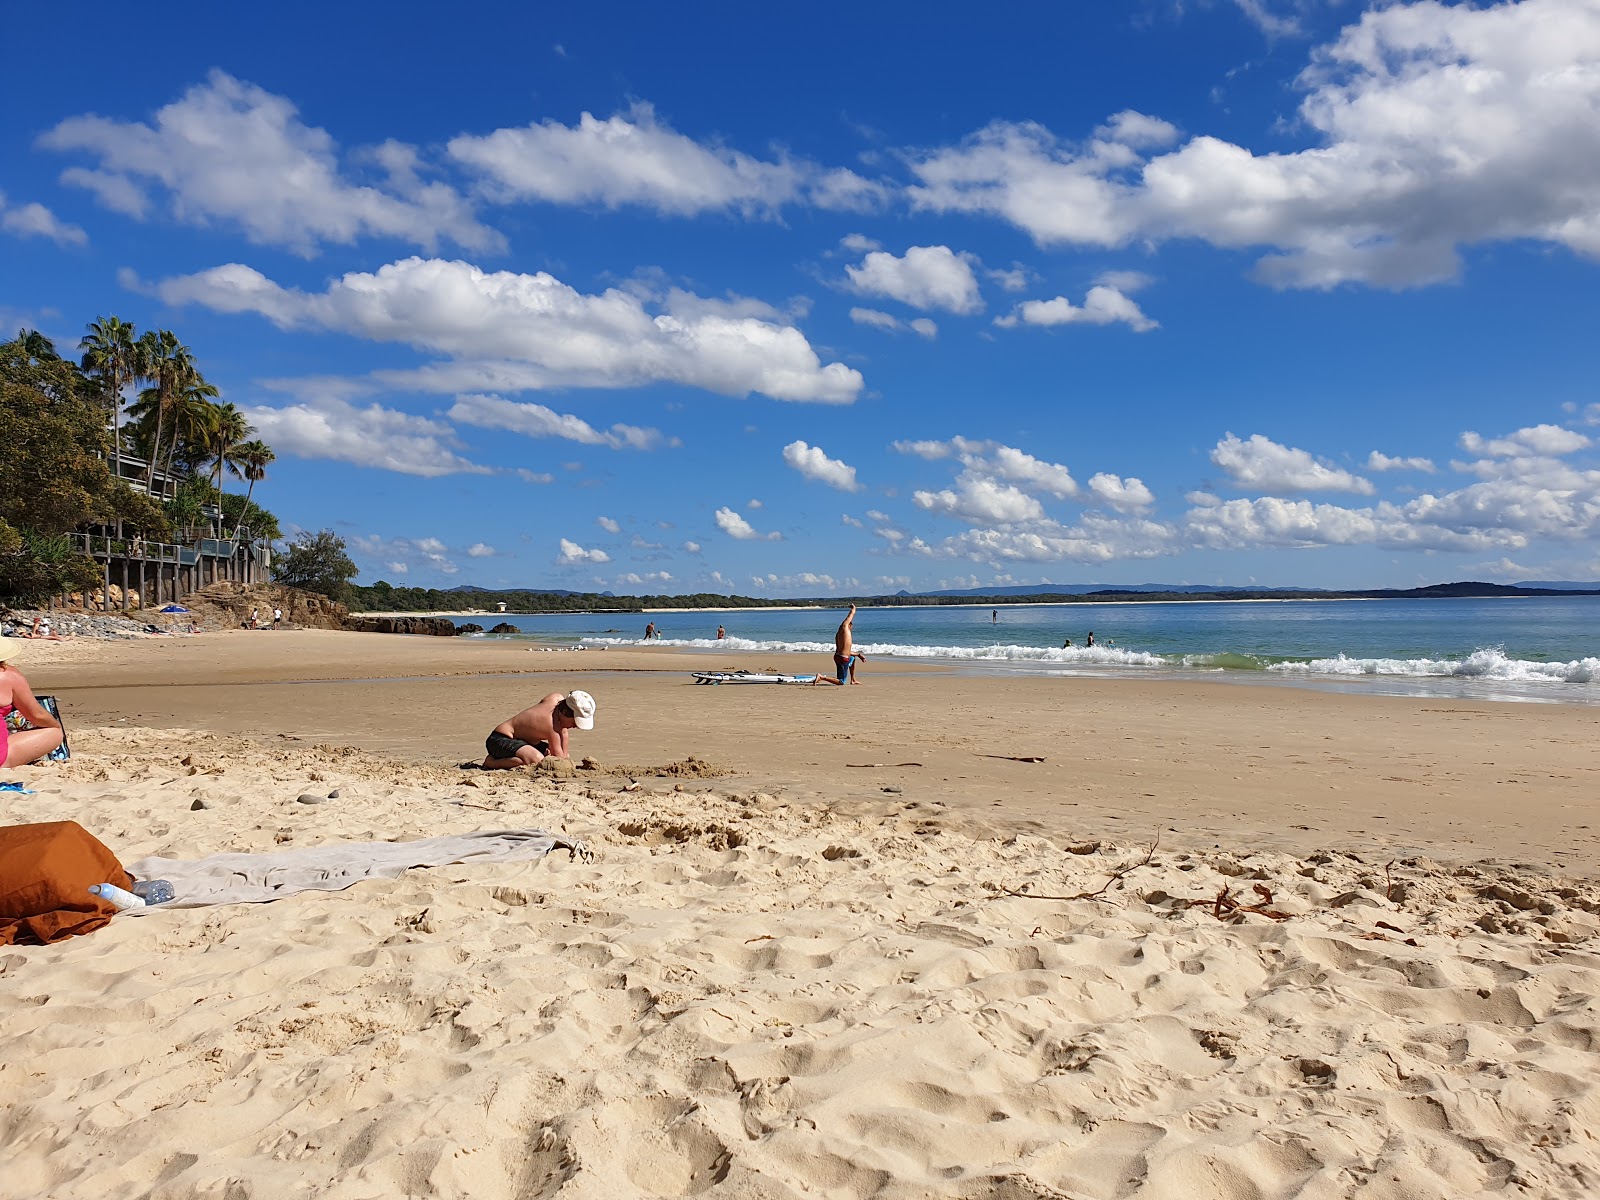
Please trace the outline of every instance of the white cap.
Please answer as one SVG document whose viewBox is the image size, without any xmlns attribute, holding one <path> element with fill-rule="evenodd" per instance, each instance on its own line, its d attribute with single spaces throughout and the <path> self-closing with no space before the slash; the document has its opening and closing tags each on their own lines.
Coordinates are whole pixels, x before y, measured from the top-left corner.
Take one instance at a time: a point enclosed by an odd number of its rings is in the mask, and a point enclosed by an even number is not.
<svg viewBox="0 0 1600 1200">
<path fill-rule="evenodd" d="M 597 702 L 587 691 L 575 690 L 568 695 L 565 702 L 569 710 L 573 715 L 576 727 L 582 730 L 593 730 Z"/>
</svg>

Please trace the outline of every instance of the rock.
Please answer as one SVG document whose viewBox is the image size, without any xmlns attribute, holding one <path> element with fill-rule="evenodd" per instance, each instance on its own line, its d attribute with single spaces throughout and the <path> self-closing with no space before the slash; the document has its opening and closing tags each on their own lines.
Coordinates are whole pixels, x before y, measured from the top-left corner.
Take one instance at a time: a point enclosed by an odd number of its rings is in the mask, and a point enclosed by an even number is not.
<svg viewBox="0 0 1600 1200">
<path fill-rule="evenodd" d="M 192 803 L 190 807 L 190 811 L 198 811 L 208 809 L 210 806 L 202 799 L 197 798 Z"/>
<path fill-rule="evenodd" d="M 454 637 L 458 632 L 453 622 L 446 618 L 413 616 L 378 616 L 367 614 L 355 614 L 344 618 L 344 628 L 355 631 L 450 637 Z"/>
<path fill-rule="evenodd" d="M 487 631 L 492 635 L 516 634 L 520 632 L 515 626 L 505 622 L 500 622 Z"/>
<path fill-rule="evenodd" d="M 457 627 L 457 633 L 461 635 L 484 632 L 484 628 L 479 624 L 468 622 Z"/>
<path fill-rule="evenodd" d="M 313 793 L 303 793 L 297 797 L 297 802 L 309 805 L 317 805 L 326 803 L 329 797 Z"/>
<path fill-rule="evenodd" d="M 327 798 L 331 800 L 339 798 L 341 794 L 341 790 L 336 788 L 329 792 Z"/>
</svg>

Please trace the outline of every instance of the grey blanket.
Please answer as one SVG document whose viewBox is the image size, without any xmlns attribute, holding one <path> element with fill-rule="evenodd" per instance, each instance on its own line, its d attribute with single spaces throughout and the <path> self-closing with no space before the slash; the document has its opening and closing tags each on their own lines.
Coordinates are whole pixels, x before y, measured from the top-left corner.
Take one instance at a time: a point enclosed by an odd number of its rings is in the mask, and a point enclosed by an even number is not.
<svg viewBox="0 0 1600 1200">
<path fill-rule="evenodd" d="M 155 908 L 127 910 L 134 913 L 223 904 L 270 902 L 308 890 L 337 891 L 367 879 L 396 878 L 410 868 L 465 864 L 513 862 L 540 857 L 561 846 L 573 857 L 591 858 L 583 842 L 536 829 L 482 831 L 403 842 L 338 843 L 271 853 L 223 853 L 190 862 L 151 856 L 124 867 L 136 880 L 167 879 L 173 884 L 176 899 Z"/>
</svg>

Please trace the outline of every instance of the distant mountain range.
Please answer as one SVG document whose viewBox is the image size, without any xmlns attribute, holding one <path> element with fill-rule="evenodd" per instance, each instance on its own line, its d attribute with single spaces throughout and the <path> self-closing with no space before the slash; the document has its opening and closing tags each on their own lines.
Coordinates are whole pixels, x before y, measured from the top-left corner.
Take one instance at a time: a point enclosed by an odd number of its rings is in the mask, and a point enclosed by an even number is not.
<svg viewBox="0 0 1600 1200">
<path fill-rule="evenodd" d="M 1600 591 L 1600 582 L 1546 581 L 1525 581 L 1515 585 L 1522 588 L 1564 591 Z"/>
<path fill-rule="evenodd" d="M 1269 591 L 1273 592 L 1296 591 L 1314 592 L 1320 590 L 1294 587 L 1270 587 L 1258 585 L 1222 586 L 1184 584 L 1161 584 L 1117 585 L 1101 583 L 1084 584 L 1049 584 L 938 590 L 914 593 L 903 591 L 897 594 L 904 595 L 960 597 L 965 596 L 1083 595 L 1099 592 L 1111 592 L 1126 594 L 1149 592 L 1194 594 Z"/>
</svg>

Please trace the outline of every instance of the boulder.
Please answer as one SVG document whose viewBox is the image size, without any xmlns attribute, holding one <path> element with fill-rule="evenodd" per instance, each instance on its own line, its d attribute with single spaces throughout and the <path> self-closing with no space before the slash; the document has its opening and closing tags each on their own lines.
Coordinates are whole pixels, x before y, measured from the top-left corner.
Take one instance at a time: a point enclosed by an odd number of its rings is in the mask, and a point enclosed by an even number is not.
<svg viewBox="0 0 1600 1200">
<path fill-rule="evenodd" d="M 345 617 L 344 628 L 355 631 L 451 637 L 458 633 L 454 622 L 446 618 L 420 616 L 353 614 Z"/>
<path fill-rule="evenodd" d="M 500 622 L 487 631 L 491 634 L 516 634 L 521 632 L 517 627 L 505 622 Z"/>
<path fill-rule="evenodd" d="M 480 633 L 484 632 L 484 628 L 479 624 L 468 622 L 457 627 L 458 634 Z"/>
</svg>

